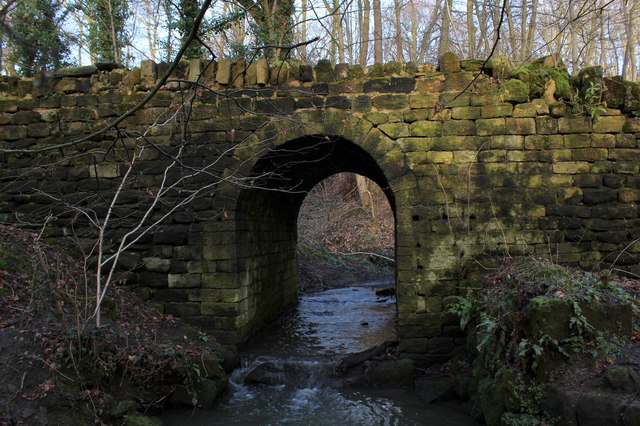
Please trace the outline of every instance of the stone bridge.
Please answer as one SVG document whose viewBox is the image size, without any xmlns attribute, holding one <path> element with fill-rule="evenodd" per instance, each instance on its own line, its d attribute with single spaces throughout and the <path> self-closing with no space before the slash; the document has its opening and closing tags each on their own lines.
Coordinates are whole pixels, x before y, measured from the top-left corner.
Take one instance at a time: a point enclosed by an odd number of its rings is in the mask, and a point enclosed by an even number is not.
<svg viewBox="0 0 640 426">
<path fill-rule="evenodd" d="M 106 253 L 121 241 L 131 244 L 119 260 L 127 283 L 165 310 L 215 332 L 222 341 L 243 342 L 297 303 L 296 226 L 298 212 L 307 191 L 327 177 L 338 172 L 353 172 L 369 177 L 384 190 L 395 214 L 398 329 L 403 355 L 426 361 L 447 357 L 462 340 L 456 319 L 444 312 L 447 297 L 456 294 L 483 261 L 492 256 L 536 255 L 587 268 L 614 268 L 640 275 L 635 239 L 640 237 L 637 201 L 640 197 L 638 84 L 603 77 L 595 67 L 570 80 L 566 72 L 542 61 L 514 69 L 505 61 L 493 61 L 483 68 L 480 61 L 461 61 L 447 53 L 439 66 L 392 63 L 365 68 L 321 62 L 316 66 L 284 64 L 270 68 L 265 62 L 195 61 L 175 71 L 152 99 L 112 129 L 75 144 L 136 106 L 151 91 L 168 66 L 146 62 L 132 71 L 84 67 L 28 80 L 3 77 L 0 83 L 0 147 L 3 151 L 0 199 L 1 220 L 43 226 L 44 234 L 49 239 L 72 238 L 87 252 L 95 243 L 96 227 L 108 216 Z"/>
</svg>

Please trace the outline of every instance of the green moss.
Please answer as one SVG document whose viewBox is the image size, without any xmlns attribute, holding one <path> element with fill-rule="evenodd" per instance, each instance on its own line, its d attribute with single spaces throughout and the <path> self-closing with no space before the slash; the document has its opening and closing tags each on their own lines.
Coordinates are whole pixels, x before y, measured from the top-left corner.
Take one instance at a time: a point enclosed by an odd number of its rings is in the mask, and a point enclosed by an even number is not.
<svg viewBox="0 0 640 426">
<path fill-rule="evenodd" d="M 394 75 L 402 73 L 402 63 L 400 62 L 393 61 L 384 65 L 384 74 L 387 75 Z"/>
<path fill-rule="evenodd" d="M 448 312 L 461 316 L 461 323 L 467 333 L 468 346 L 476 355 L 472 372 L 471 394 L 489 424 L 524 424 L 545 417 L 542 407 L 547 383 L 552 373 L 560 368 L 571 368 L 592 356 L 602 360 L 612 358 L 631 335 L 633 312 L 640 312 L 640 302 L 634 299 L 625 286 L 618 282 L 605 271 L 596 274 L 571 270 L 545 260 L 522 258 L 506 262 L 491 276 L 486 277 L 485 286 L 470 289 L 466 296 L 458 296 L 449 300 Z M 622 388 L 632 381 L 623 370 L 614 370 L 611 379 L 625 384 L 616 385 Z"/>
<path fill-rule="evenodd" d="M 570 77 L 565 68 L 558 68 L 551 66 L 546 66 L 540 63 L 536 62 L 520 66 L 514 69 L 510 76 L 520 79 L 529 86 L 529 93 L 531 97 L 540 97 L 544 92 L 545 84 L 549 79 L 553 79 L 556 84 L 556 98 L 561 98 L 565 100 L 570 100 L 572 95 Z"/>
<path fill-rule="evenodd" d="M 384 67 L 382 63 L 374 63 L 372 66 L 368 67 L 367 72 L 367 76 L 370 77 L 383 77 L 384 75 Z"/>
</svg>

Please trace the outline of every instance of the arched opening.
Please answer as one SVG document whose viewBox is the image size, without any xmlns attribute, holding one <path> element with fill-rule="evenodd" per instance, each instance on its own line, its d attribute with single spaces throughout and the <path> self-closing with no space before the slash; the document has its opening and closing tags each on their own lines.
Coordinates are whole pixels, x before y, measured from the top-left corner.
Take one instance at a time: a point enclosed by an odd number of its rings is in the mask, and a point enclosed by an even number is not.
<svg viewBox="0 0 640 426">
<path fill-rule="evenodd" d="M 379 186 L 385 195 L 395 216 L 395 200 L 383 171 L 369 154 L 357 145 L 344 139 L 321 136 L 310 136 L 290 141 L 270 151 L 255 163 L 247 187 L 241 191 L 237 204 L 236 213 L 237 250 L 241 311 L 235 326 L 246 339 L 273 321 L 296 304 L 298 291 L 298 274 L 296 250 L 297 238 L 297 221 L 300 208 L 309 191 L 317 184 L 333 174 L 344 172 L 355 173 L 369 178 Z"/>
<path fill-rule="evenodd" d="M 298 217 L 298 260 L 299 286 L 302 293 L 314 292 L 367 282 L 378 287 L 385 286 L 395 286 L 394 268 L 395 238 L 395 227 L 393 211 L 381 188 L 374 182 L 363 176 L 350 173 L 338 173 L 320 182 L 309 192 L 302 205 Z M 385 293 L 391 293 L 388 287 Z"/>
</svg>

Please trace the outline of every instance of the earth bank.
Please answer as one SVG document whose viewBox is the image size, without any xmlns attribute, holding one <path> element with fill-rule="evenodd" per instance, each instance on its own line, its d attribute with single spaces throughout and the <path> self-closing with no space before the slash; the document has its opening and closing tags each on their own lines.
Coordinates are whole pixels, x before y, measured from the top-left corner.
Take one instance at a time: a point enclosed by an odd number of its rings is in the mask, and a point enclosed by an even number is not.
<svg viewBox="0 0 640 426">
<path fill-rule="evenodd" d="M 225 387 L 227 373 L 238 364 L 234 349 L 217 344 L 214 338 L 168 315 L 163 315 L 126 289 L 111 286 L 103 304 L 103 326 L 97 329 L 94 324 L 95 292 L 83 266 L 58 249 L 41 242 L 36 235 L 5 226 L 0 226 L 0 380 L 0 425 L 80 425 L 96 423 L 107 424 L 149 425 L 159 423 L 147 414 L 169 405 L 210 406 Z"/>
<path fill-rule="evenodd" d="M 449 311 L 459 316 L 467 337 L 467 351 L 444 367 L 448 377 L 429 383 L 441 391 L 435 399 L 457 396 L 468 401 L 467 405 L 473 416 L 489 425 L 639 425 L 640 349 L 638 330 L 640 281 L 611 276 L 609 271 L 590 273 L 563 267 L 546 260 L 531 258 L 505 259 L 491 273 L 468 285 L 467 295 L 450 299 Z"/>
</svg>

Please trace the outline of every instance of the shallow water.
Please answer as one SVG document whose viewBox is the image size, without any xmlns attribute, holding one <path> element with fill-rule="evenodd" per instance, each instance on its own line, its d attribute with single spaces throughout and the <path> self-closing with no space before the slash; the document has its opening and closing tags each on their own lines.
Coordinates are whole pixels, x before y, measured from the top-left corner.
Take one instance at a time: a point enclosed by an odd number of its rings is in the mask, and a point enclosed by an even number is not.
<svg viewBox="0 0 640 426">
<path fill-rule="evenodd" d="M 425 405 L 415 389 L 363 389 L 341 388 L 339 379 L 330 377 L 340 355 L 362 351 L 395 337 L 395 298 L 391 296 L 376 296 L 375 290 L 391 283 L 365 283 L 344 288 L 303 295 L 297 308 L 270 327 L 242 348 L 242 367 L 237 369 L 230 378 L 229 391 L 212 410 L 168 410 L 159 417 L 169 426 L 209 425 L 475 425 L 456 403 Z M 271 384 L 250 384 L 256 376 L 258 382 Z"/>
</svg>

